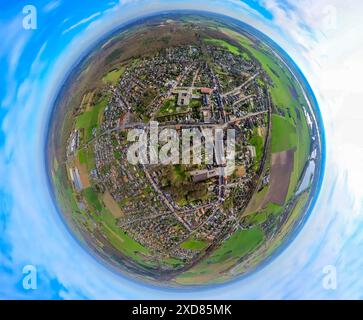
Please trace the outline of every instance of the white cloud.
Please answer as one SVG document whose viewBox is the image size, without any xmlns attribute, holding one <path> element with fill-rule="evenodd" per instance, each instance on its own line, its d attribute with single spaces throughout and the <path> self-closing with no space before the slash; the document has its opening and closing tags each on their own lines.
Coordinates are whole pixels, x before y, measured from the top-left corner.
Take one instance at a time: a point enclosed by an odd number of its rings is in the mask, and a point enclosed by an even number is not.
<svg viewBox="0 0 363 320">
<path fill-rule="evenodd" d="M 58 8 L 61 4 L 61 0 L 54 0 L 56 1 L 52 1 L 45 5 L 43 9 L 44 12 L 48 13 Z"/>
<path fill-rule="evenodd" d="M 93 20 L 101 15 L 101 12 L 97 12 L 86 18 L 81 20 L 77 23 L 73 25 L 67 29 L 62 32 L 62 34 L 65 34 L 72 30 Z"/>
</svg>

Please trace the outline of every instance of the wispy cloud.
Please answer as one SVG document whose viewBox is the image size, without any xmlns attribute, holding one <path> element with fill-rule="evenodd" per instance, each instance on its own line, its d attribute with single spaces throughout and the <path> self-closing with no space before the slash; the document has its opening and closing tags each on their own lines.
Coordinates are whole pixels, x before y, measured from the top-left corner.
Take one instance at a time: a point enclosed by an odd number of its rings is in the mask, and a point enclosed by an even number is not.
<svg viewBox="0 0 363 320">
<path fill-rule="evenodd" d="M 61 4 L 61 0 L 54 0 L 56 1 L 52 1 L 45 5 L 43 9 L 44 12 L 48 13 L 58 8 Z"/>
<path fill-rule="evenodd" d="M 62 32 L 63 35 L 80 26 L 86 24 L 91 21 L 100 16 L 101 14 L 101 12 L 96 12 L 98 13 L 93 14 L 90 16 L 81 20 L 67 29 Z"/>
</svg>

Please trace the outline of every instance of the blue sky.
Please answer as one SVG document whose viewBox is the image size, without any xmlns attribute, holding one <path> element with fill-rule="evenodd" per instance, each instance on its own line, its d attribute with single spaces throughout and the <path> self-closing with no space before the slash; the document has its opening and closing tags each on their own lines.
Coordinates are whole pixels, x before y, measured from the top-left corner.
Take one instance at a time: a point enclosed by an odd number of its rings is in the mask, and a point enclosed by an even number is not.
<svg viewBox="0 0 363 320">
<path fill-rule="evenodd" d="M 363 192 L 361 185 L 363 178 L 363 148 L 360 129 L 363 116 L 360 106 L 362 95 L 360 75 L 363 70 L 361 60 L 363 45 L 361 38 L 362 26 L 359 14 L 363 6 L 359 1 L 349 0 L 343 4 L 339 0 L 319 1 L 304 0 L 296 1 L 268 0 L 254 1 L 220 0 L 198 1 L 131 0 L 111 1 L 88 0 L 86 7 L 83 0 L 30 1 L 38 10 L 38 30 L 26 30 L 22 28 L 22 9 L 25 3 L 0 0 L 0 71 L 0 186 L 0 298 L 56 298 L 112 299 L 149 298 L 253 298 L 295 299 L 312 298 L 363 298 L 363 231 Z M 43 162 L 43 147 L 47 122 L 54 97 L 67 72 L 79 56 L 105 32 L 136 17 L 171 9 L 201 9 L 228 15 L 248 23 L 267 34 L 289 53 L 308 79 L 316 94 L 325 122 L 327 141 L 327 169 L 321 194 L 312 215 L 293 243 L 267 267 L 250 277 L 219 288 L 188 292 L 147 287 L 112 273 L 84 251 L 70 235 L 56 212 L 48 190 Z M 25 291 L 22 286 L 22 267 L 30 264 L 37 267 L 39 277 L 38 290 Z M 323 288 L 323 270 L 329 264 L 337 269 L 338 289 L 328 291 Z"/>
</svg>

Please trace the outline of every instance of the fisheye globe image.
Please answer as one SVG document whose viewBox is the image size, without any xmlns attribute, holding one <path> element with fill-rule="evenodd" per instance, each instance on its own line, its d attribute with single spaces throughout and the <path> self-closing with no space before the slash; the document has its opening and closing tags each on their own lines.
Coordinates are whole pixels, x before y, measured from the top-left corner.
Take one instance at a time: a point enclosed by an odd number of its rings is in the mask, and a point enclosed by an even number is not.
<svg viewBox="0 0 363 320">
<path fill-rule="evenodd" d="M 246 276 L 262 268 L 292 240 L 293 234 L 306 220 L 316 199 L 322 167 L 322 139 L 315 98 L 303 75 L 287 54 L 265 35 L 248 25 L 225 16 L 198 12 L 170 12 L 136 20 L 104 36 L 74 67 L 57 96 L 51 118 L 47 152 L 50 180 L 59 211 L 70 230 L 90 254 L 116 272 L 142 282 L 171 287 L 205 286 L 226 283 L 236 278 Z"/>
<path fill-rule="evenodd" d="M 315 300 L 363 300 L 363 142 L 362 137 L 363 3 L 355 0 L 108 0 L 34 0 L 0 2 L 0 300 L 10 300 L 12 313 L 31 308 L 13 308 L 18 300 L 92 300 L 82 312 L 92 311 L 93 300 L 115 300 L 116 312 L 126 319 L 148 319 L 199 318 L 202 314 L 217 319 L 236 318 L 250 310 L 272 314 L 274 304 L 268 300 Z M 337 315 L 330 303 L 327 310 Z M 311 311 L 303 306 L 302 313 Z"/>
</svg>

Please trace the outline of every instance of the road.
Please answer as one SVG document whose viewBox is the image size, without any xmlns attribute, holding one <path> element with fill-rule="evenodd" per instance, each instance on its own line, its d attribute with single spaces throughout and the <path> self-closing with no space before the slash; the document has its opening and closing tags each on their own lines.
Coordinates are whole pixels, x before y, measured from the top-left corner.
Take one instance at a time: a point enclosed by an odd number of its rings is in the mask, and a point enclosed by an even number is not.
<svg viewBox="0 0 363 320">
<path fill-rule="evenodd" d="M 256 95 L 248 95 L 250 96 L 246 96 L 233 103 L 233 107 L 234 106 L 240 103 L 244 102 L 248 100 L 256 97 Z"/>
<path fill-rule="evenodd" d="M 259 72 L 258 72 L 254 75 L 241 85 L 226 93 L 222 94 L 222 97 L 225 97 L 229 95 L 233 95 L 236 94 L 244 87 L 256 78 L 259 74 Z"/>
<path fill-rule="evenodd" d="M 149 172 L 147 170 L 143 164 L 143 170 L 146 176 L 150 182 L 153 188 L 158 194 L 161 198 L 163 202 L 173 214 L 177 219 L 177 220 L 181 222 L 186 229 L 190 232 L 191 230 L 190 226 L 176 213 L 176 209 L 173 205 L 165 195 L 162 190 L 161 191 L 157 184 L 151 176 Z"/>
</svg>

